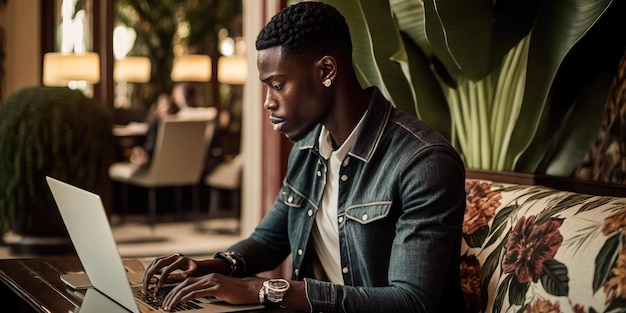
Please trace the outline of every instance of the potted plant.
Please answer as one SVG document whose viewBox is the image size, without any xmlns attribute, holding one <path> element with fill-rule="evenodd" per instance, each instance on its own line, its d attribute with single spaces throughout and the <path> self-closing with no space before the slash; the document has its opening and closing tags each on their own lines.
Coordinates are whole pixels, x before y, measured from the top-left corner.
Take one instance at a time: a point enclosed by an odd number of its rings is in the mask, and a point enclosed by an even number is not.
<svg viewBox="0 0 626 313">
<path fill-rule="evenodd" d="M 323 0 L 335 6 L 344 14 L 352 32 L 355 64 L 364 85 L 377 85 L 396 106 L 421 118 L 447 136 L 464 158 L 468 168 L 501 171 L 527 172 L 566 176 L 571 174 L 595 140 L 605 106 L 611 78 L 624 51 L 623 30 L 624 2 L 611 0 L 493 1 L 471 0 Z"/>
<path fill-rule="evenodd" d="M 0 230 L 4 235 L 9 229 L 21 237 L 22 241 L 12 246 L 14 253 L 37 254 L 64 253 L 72 248 L 66 229 L 45 180 L 45 176 L 51 176 L 105 196 L 110 193 L 110 183 L 107 170 L 115 158 L 112 132 L 112 119 L 101 104 L 94 99 L 86 97 L 82 91 L 61 87 L 30 87 L 18 91 L 9 96 L 0 106 Z"/>
</svg>

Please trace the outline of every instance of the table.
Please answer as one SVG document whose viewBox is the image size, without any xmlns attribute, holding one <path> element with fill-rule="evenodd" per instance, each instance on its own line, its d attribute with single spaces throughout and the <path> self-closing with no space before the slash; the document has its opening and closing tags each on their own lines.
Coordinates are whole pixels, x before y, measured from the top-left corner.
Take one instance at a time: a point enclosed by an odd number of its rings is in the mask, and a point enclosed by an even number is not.
<svg viewBox="0 0 626 313">
<path fill-rule="evenodd" d="M 2 312 L 54 312 L 75 312 L 82 304 L 81 295 L 65 285 L 60 278 L 60 274 L 83 272 L 83 267 L 76 255 L 69 255 L 65 256 L 55 256 L 0 260 L 0 292 L 4 299 Z M 289 313 L 294 311 L 278 308 L 261 310 L 262 312 Z"/>
<path fill-rule="evenodd" d="M 145 140 L 148 127 L 148 123 L 140 123 L 134 122 L 127 125 L 114 125 L 112 131 L 115 141 L 117 151 L 116 152 L 117 161 L 128 161 L 132 148 L 143 144 Z"/>
<path fill-rule="evenodd" d="M 145 136 L 148 129 L 148 123 L 140 123 L 134 122 L 127 125 L 114 125 L 112 132 L 114 136 L 123 137 L 141 136 Z"/>
</svg>

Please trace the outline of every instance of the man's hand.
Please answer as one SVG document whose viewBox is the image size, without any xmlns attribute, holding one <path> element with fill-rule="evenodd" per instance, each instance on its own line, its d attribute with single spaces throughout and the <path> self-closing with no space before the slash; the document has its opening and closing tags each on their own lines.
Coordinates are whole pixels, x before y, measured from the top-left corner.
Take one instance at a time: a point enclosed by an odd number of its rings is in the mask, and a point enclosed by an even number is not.
<svg viewBox="0 0 626 313">
<path fill-rule="evenodd" d="M 185 302 L 195 298 L 210 296 L 214 296 L 232 304 L 248 304 L 259 303 L 258 293 L 266 279 L 257 277 L 237 278 L 227 276 L 219 274 L 210 274 L 200 277 L 189 277 L 173 289 L 164 299 L 162 306 L 163 310 L 169 310 L 177 304 L 181 302 Z"/>
<path fill-rule="evenodd" d="M 141 147 L 140 146 L 136 146 L 132 148 L 132 151 L 130 157 L 130 162 L 138 166 L 144 166 L 148 164 L 150 158 L 146 151 Z"/>
<path fill-rule="evenodd" d="M 155 258 L 146 268 L 143 280 L 143 293 L 146 294 L 151 283 L 156 279 L 156 283 L 154 283 L 154 295 L 165 283 L 180 282 L 197 273 L 198 269 L 198 265 L 196 261 L 190 258 L 177 254 Z M 171 273 L 176 270 L 181 270 L 174 273 Z M 160 277 L 155 276 L 160 273 Z"/>
</svg>

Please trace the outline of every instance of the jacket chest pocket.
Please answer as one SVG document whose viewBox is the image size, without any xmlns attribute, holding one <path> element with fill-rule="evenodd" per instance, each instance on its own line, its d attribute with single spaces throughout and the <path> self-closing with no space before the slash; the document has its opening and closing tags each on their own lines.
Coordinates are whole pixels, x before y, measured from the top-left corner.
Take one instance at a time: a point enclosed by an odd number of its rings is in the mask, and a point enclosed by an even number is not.
<svg viewBox="0 0 626 313">
<path fill-rule="evenodd" d="M 389 214 L 391 208 L 392 202 L 390 201 L 381 201 L 377 202 L 374 202 L 350 206 L 346 209 L 345 214 L 347 219 L 352 220 L 364 225 L 379 220 L 386 218 Z"/>
</svg>

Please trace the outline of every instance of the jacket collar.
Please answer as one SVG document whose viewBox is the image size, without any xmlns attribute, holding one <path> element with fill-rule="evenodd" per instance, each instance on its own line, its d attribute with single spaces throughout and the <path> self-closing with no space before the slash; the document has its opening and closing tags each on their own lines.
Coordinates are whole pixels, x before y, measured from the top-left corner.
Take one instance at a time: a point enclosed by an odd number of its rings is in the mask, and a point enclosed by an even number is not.
<svg viewBox="0 0 626 313">
<path fill-rule="evenodd" d="M 357 158 L 368 164 L 375 153 L 378 147 L 384 131 L 389 121 L 393 107 L 389 102 L 382 94 L 376 86 L 365 89 L 371 96 L 370 102 L 360 130 L 357 138 L 348 155 Z M 312 149 L 319 154 L 319 144 L 318 139 L 321 133 L 322 125 L 318 125 L 315 131 L 313 131 L 300 142 L 298 149 L 303 150 Z"/>
</svg>

